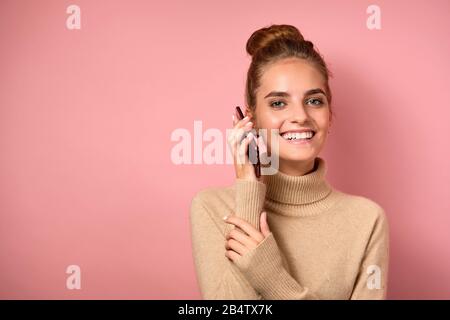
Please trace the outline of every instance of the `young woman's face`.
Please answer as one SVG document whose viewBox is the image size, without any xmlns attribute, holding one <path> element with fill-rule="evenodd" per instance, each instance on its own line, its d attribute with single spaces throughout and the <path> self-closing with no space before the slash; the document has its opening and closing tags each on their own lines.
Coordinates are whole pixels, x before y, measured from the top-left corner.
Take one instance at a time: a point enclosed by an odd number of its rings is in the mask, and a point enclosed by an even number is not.
<svg viewBox="0 0 450 320">
<path fill-rule="evenodd" d="M 331 114 L 327 98 L 325 94 L 325 84 L 322 75 L 311 65 L 303 60 L 295 58 L 288 58 L 275 63 L 267 67 L 261 79 L 260 86 L 257 91 L 256 99 L 257 103 L 255 116 L 256 128 L 267 129 L 267 142 L 268 150 L 271 150 L 271 129 L 278 129 L 280 134 L 276 136 L 279 143 L 279 154 L 280 168 L 289 166 L 293 167 L 307 163 L 312 163 L 325 144 L 331 119 Z M 295 134 L 286 137 L 285 133 L 308 129 L 315 133 L 310 140 L 291 140 L 289 139 L 302 137 Z"/>
</svg>

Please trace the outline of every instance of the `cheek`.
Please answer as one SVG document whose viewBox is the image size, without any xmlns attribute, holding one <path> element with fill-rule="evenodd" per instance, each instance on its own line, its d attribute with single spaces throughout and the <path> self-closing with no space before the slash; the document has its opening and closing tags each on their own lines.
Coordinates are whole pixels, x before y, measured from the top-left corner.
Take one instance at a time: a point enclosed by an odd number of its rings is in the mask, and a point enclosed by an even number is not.
<svg viewBox="0 0 450 320">
<path fill-rule="evenodd" d="M 326 140 L 327 140 L 329 127 L 330 124 L 328 112 L 320 117 L 319 116 L 316 120 L 316 125 L 319 129 L 319 133 L 317 137 L 316 143 L 318 143 L 321 145 L 325 144 Z"/>
<path fill-rule="evenodd" d="M 282 119 L 279 119 L 279 117 L 270 112 L 264 111 L 265 112 L 260 112 L 256 114 L 257 118 L 257 124 L 259 128 L 265 128 L 267 129 L 278 128 L 280 127 L 282 123 Z M 261 107 L 260 110 L 262 109 Z"/>
<path fill-rule="evenodd" d="M 281 127 L 282 123 L 282 121 L 274 117 L 270 117 L 272 118 L 267 118 L 265 122 L 264 120 L 264 125 L 262 126 L 263 128 L 272 129 L 278 129 Z"/>
<path fill-rule="evenodd" d="M 325 109 L 325 110 L 315 113 L 313 116 L 314 121 L 318 129 L 322 131 L 327 131 L 329 126 L 329 111 Z"/>
<path fill-rule="evenodd" d="M 261 112 L 256 114 L 257 118 L 256 123 L 258 128 L 265 129 L 265 133 L 267 134 L 267 144 L 270 149 L 271 141 L 272 129 L 280 129 L 281 126 L 283 122 L 284 121 L 277 116 L 272 113 L 268 112 Z M 274 132 L 274 134 L 278 134 L 278 132 Z"/>
</svg>

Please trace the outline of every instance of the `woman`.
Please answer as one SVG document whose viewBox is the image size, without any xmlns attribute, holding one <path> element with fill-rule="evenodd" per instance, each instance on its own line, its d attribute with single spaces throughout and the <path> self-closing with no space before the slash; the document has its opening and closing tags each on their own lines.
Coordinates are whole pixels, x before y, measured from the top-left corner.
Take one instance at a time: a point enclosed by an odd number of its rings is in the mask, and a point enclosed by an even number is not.
<svg viewBox="0 0 450 320">
<path fill-rule="evenodd" d="M 192 200 L 190 217 L 194 260 L 201 293 L 204 299 L 386 299 L 389 241 L 387 220 L 383 209 L 375 202 L 361 196 L 347 194 L 334 189 L 326 180 L 326 161 L 318 155 L 324 147 L 332 120 L 331 93 L 328 82 L 330 73 L 324 61 L 311 42 L 305 40 L 297 28 L 289 25 L 273 25 L 254 32 L 248 41 L 246 48 L 252 59 L 247 76 L 246 91 L 247 117 L 239 121 L 233 114 L 233 130 L 228 140 L 235 159 L 236 180 L 232 186 L 220 188 L 208 188 L 201 191 Z M 277 130 L 279 169 L 274 175 L 263 175 L 257 178 L 247 155 L 248 144 L 254 138 L 254 129 Z M 270 151 L 274 141 L 257 139 L 259 146 Z M 245 162 L 239 161 L 244 156 Z"/>
</svg>

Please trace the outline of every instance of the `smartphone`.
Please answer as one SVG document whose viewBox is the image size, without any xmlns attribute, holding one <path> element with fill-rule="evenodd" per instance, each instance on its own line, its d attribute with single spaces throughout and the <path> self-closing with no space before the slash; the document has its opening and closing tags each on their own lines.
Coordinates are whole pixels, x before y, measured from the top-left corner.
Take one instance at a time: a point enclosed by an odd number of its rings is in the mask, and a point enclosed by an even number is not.
<svg viewBox="0 0 450 320">
<path fill-rule="evenodd" d="M 260 164 L 259 149 L 257 143 L 253 140 L 252 140 L 249 145 L 247 152 L 247 155 L 250 160 L 250 148 L 257 151 L 256 152 L 256 163 L 253 163 L 253 161 L 251 161 L 254 167 L 256 177 L 259 178 L 261 174 Z M 244 118 L 244 114 L 239 106 L 236 106 L 236 110 L 238 117 L 239 120 L 242 120 Z M 256 133 L 256 138 L 258 137 Z"/>
</svg>

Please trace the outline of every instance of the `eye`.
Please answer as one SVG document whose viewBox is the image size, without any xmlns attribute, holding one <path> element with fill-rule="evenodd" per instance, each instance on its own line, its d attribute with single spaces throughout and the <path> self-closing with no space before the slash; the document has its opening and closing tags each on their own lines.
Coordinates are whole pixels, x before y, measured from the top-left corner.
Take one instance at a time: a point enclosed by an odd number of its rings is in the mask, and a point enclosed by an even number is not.
<svg viewBox="0 0 450 320">
<path fill-rule="evenodd" d="M 310 99 L 309 99 L 305 102 L 310 103 L 308 102 L 313 102 L 313 106 L 314 105 L 318 106 L 323 104 L 323 103 L 322 99 L 318 98 L 312 98 Z"/>
<path fill-rule="evenodd" d="M 272 101 L 270 104 L 271 107 L 278 108 L 279 108 L 284 106 L 279 104 L 279 103 L 284 104 L 284 102 L 280 100 L 274 100 L 276 101 Z"/>
</svg>

